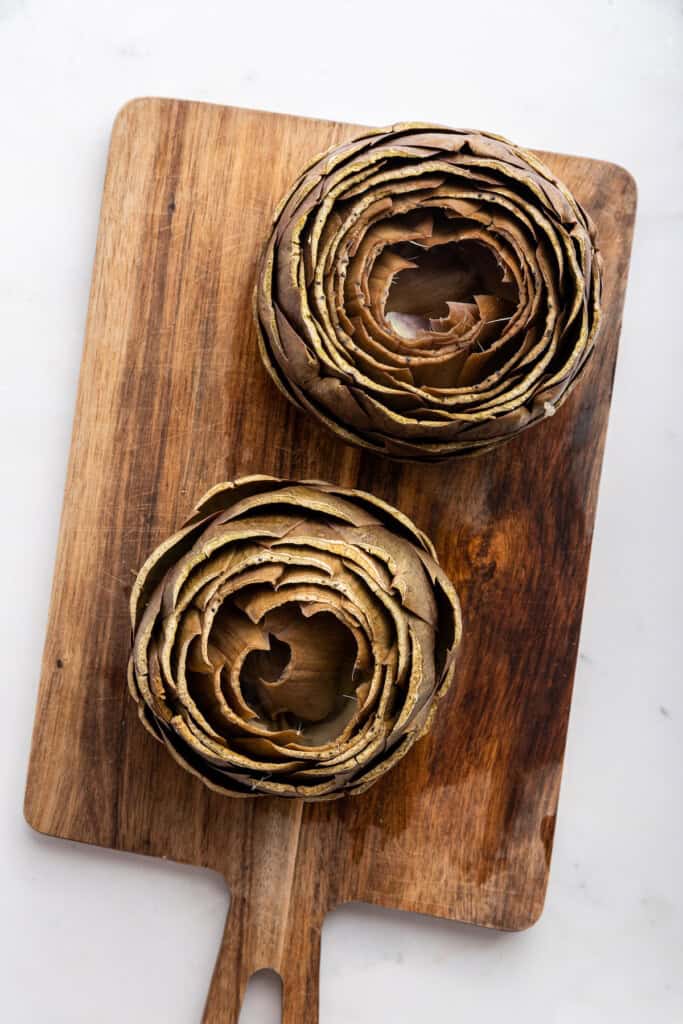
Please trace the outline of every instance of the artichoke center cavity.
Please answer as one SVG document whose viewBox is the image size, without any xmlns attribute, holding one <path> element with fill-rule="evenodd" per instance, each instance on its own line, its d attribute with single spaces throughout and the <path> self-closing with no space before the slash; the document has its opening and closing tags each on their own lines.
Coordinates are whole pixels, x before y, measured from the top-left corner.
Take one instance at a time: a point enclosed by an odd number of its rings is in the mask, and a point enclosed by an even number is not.
<svg viewBox="0 0 683 1024">
<path fill-rule="evenodd" d="M 481 242 L 466 240 L 430 245 L 413 242 L 401 242 L 384 250 L 410 261 L 414 266 L 398 270 L 390 283 L 385 306 L 385 318 L 396 333 L 405 338 L 412 338 L 425 331 L 447 332 L 463 321 L 474 322 L 481 318 L 477 297 L 485 296 L 500 299 L 500 311 L 507 319 L 515 309 L 518 298 L 516 286 L 505 279 L 505 271 L 490 248 Z"/>
<path fill-rule="evenodd" d="M 284 714 L 302 723 L 319 722 L 340 710 L 355 693 L 353 677 L 357 651 L 356 642 L 350 630 L 332 613 L 319 612 L 307 618 L 296 603 L 265 615 L 261 624 L 267 638 L 268 649 L 251 650 L 243 662 L 240 679 L 243 695 L 256 712 L 274 721 Z"/>
</svg>

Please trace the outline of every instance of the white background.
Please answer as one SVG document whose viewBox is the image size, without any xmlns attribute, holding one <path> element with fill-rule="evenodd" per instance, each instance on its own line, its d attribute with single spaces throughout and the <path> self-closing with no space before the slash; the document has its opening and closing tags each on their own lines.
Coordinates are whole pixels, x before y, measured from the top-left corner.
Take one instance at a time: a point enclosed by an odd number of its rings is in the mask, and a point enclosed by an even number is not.
<svg viewBox="0 0 683 1024">
<path fill-rule="evenodd" d="M 127 99 L 140 95 L 176 96 L 375 124 L 411 118 L 489 129 L 531 146 L 619 161 L 635 175 L 641 192 L 636 237 L 603 476 L 551 878 L 545 913 L 538 925 L 521 935 L 499 935 L 451 923 L 355 905 L 331 913 L 323 930 L 321 1024 L 451 1021 L 581 1024 L 683 1021 L 682 598 L 681 516 L 683 271 L 683 6 L 679 0 L 530 0 L 329 2 L 151 3 L 144 0 L 0 0 L 0 285 L 2 501 L 2 685 L 0 797 L 0 1017 L 9 1024 L 185 1024 L 199 1020 L 229 898 L 220 878 L 205 872 L 47 839 L 33 834 L 22 820 L 21 805 L 78 373 L 108 136 L 115 113 Z M 246 1024 L 278 1021 L 276 984 L 262 978 L 241 1020 Z"/>
</svg>

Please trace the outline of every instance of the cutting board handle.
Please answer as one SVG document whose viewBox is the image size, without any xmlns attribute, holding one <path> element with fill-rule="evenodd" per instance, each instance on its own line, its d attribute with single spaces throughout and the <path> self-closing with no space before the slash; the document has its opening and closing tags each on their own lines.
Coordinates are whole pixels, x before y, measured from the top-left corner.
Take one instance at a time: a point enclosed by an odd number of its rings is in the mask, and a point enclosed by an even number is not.
<svg viewBox="0 0 683 1024">
<path fill-rule="evenodd" d="M 233 896 L 205 1007 L 202 1024 L 237 1024 L 249 979 L 254 972 L 266 968 L 274 969 L 281 977 L 283 993 L 282 1024 L 319 1024 L 319 976 L 321 921 L 314 921 L 299 906 L 275 907 L 263 898 L 253 903 L 238 895 Z"/>
</svg>

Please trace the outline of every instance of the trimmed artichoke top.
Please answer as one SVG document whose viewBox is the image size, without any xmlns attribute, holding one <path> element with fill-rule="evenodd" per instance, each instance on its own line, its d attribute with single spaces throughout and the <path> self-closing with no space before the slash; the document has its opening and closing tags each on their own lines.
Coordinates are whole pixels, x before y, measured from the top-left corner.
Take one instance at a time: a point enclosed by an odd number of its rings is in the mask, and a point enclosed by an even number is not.
<svg viewBox="0 0 683 1024">
<path fill-rule="evenodd" d="M 294 183 L 280 205 L 262 259 L 256 293 L 256 312 L 263 362 L 284 394 L 349 442 L 401 459 L 432 460 L 489 449 L 555 412 L 578 379 L 595 343 L 600 315 L 601 263 L 591 220 L 565 185 L 532 153 L 491 134 L 416 124 L 403 124 L 365 134 L 318 157 Z"/>
<path fill-rule="evenodd" d="M 426 536 L 405 515 L 371 495 L 316 482 L 299 483 L 262 476 L 253 476 L 217 485 L 203 497 L 185 526 L 153 552 L 139 573 L 131 597 L 133 647 L 129 665 L 129 686 L 144 725 L 164 744 L 179 763 L 216 791 L 235 796 L 275 795 L 316 800 L 363 791 L 397 762 L 429 727 L 438 702 L 453 678 L 455 653 L 462 633 L 458 599 Z"/>
</svg>

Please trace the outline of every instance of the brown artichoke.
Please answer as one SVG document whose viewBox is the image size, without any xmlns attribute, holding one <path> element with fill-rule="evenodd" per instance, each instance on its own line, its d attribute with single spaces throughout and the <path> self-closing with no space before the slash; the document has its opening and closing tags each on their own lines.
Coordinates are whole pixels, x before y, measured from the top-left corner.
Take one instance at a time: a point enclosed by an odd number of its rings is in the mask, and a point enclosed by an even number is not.
<svg viewBox="0 0 683 1024">
<path fill-rule="evenodd" d="M 260 475 L 217 485 L 204 496 L 183 528 L 154 551 L 138 574 L 131 598 L 133 645 L 129 666 L 129 685 L 144 725 L 165 744 L 178 762 L 218 792 L 237 796 L 270 795 L 322 799 L 363 791 L 398 761 L 428 728 L 439 700 L 451 682 L 462 625 L 457 597 L 426 536 L 405 515 L 371 495 L 317 482 L 298 483 Z"/>
<path fill-rule="evenodd" d="M 279 207 L 262 260 L 255 298 L 262 358 L 284 395 L 350 442 L 397 458 L 431 460 L 490 448 L 556 411 L 578 379 L 595 342 L 600 314 L 601 266 L 592 222 L 571 193 L 535 155 L 495 135 L 417 124 L 405 124 L 369 132 L 320 156 L 297 179 Z"/>
</svg>

